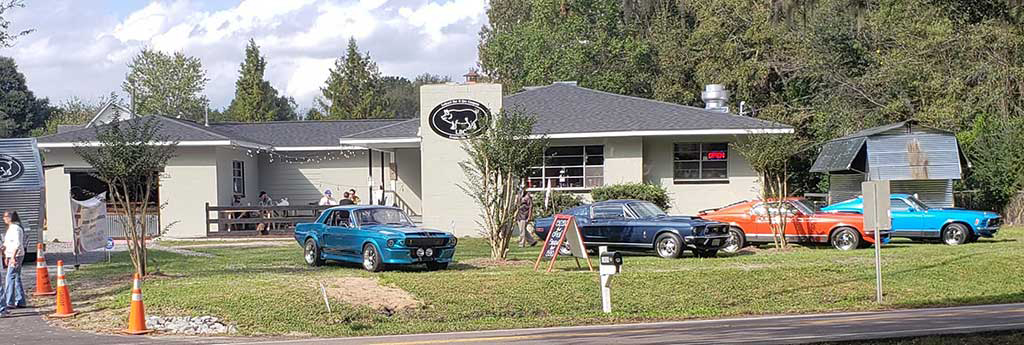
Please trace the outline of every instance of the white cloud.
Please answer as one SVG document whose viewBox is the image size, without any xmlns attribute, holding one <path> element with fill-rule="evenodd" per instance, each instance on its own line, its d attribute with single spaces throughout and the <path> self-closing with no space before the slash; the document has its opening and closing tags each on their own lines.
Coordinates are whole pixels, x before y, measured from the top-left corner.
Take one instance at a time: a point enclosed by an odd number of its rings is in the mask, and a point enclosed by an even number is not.
<svg viewBox="0 0 1024 345">
<path fill-rule="evenodd" d="M 369 51 L 383 73 L 411 77 L 426 72 L 457 77 L 476 64 L 477 31 L 485 22 L 485 0 L 246 0 L 231 6 L 216 1 L 181 0 L 155 1 L 133 9 L 101 8 L 93 2 L 46 0 L 34 0 L 25 8 L 11 11 L 15 28 L 30 27 L 37 31 L 20 39 L 16 47 L 0 50 L 0 54 L 15 57 L 34 92 L 55 101 L 73 96 L 92 98 L 117 90 L 127 70 L 126 63 L 144 46 L 169 52 L 180 51 L 200 58 L 208 72 L 207 94 L 217 108 L 226 106 L 233 96 L 235 79 L 248 38 L 254 38 L 268 61 L 267 78 L 278 89 L 295 98 L 301 108 L 310 107 L 335 59 L 343 52 L 349 36 L 356 38 L 362 51 Z M 126 2 L 104 2 L 108 6 L 126 6 Z"/>
</svg>

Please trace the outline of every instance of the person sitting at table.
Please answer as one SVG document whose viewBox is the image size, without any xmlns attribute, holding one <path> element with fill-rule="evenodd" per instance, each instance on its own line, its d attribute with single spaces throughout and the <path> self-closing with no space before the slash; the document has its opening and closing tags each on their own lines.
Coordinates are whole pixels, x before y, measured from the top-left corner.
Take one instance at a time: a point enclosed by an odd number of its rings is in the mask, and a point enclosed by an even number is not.
<svg viewBox="0 0 1024 345">
<path fill-rule="evenodd" d="M 330 189 L 326 189 L 323 194 L 323 196 L 320 200 L 318 204 L 320 206 L 333 206 L 338 205 L 338 201 L 336 200 L 332 197 L 332 193 Z"/>
<path fill-rule="evenodd" d="M 350 198 L 350 194 L 349 192 L 345 192 L 342 199 L 338 201 L 338 205 L 351 205 L 355 204 Z"/>
</svg>

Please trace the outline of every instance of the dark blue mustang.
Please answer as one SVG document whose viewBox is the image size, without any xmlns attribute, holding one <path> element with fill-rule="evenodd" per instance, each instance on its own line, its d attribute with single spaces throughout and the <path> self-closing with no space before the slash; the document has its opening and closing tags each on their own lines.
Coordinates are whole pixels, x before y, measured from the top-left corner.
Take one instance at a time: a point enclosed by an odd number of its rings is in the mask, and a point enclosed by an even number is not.
<svg viewBox="0 0 1024 345">
<path fill-rule="evenodd" d="M 654 249 L 659 256 L 666 258 L 678 258 L 685 249 L 692 250 L 697 257 L 714 257 L 729 237 L 727 224 L 686 216 L 669 216 L 657 206 L 647 201 L 631 200 L 611 200 L 572 208 L 560 213 L 574 216 L 584 238 L 584 242 L 587 247 L 605 246 L 622 249 Z M 552 216 L 535 220 L 535 229 L 538 236 L 545 238 L 552 222 Z"/>
</svg>

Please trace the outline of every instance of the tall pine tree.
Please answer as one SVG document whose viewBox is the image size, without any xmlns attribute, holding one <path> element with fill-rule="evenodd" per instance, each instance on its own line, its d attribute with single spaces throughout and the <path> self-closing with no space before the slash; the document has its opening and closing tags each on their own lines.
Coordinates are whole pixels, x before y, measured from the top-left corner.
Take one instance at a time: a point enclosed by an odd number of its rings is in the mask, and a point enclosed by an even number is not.
<svg viewBox="0 0 1024 345">
<path fill-rule="evenodd" d="M 309 120 L 338 119 L 389 118 L 395 115 L 387 111 L 387 104 L 382 79 L 376 65 L 370 58 L 368 53 L 364 55 L 359 52 L 355 39 L 349 39 L 346 54 L 335 61 L 335 66 L 331 70 L 325 85 L 321 90 L 323 95 L 317 99 L 317 109 L 309 113 Z"/>
<path fill-rule="evenodd" d="M 267 61 L 260 54 L 259 48 L 251 38 L 245 49 L 245 60 L 241 63 L 236 88 L 235 96 L 227 110 L 228 116 L 237 121 L 246 122 L 260 122 L 271 121 L 275 119 L 275 113 L 273 107 L 273 99 L 268 91 L 269 83 L 263 80 Z"/>
</svg>

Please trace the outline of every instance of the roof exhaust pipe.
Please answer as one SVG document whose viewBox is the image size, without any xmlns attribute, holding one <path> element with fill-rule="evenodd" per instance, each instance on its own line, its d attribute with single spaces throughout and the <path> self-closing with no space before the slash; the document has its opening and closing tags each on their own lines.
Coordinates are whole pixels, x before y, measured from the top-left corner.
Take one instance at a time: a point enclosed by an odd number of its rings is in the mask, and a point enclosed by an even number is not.
<svg viewBox="0 0 1024 345">
<path fill-rule="evenodd" d="M 729 100 L 729 91 L 725 89 L 724 85 L 718 84 L 707 84 L 705 89 L 701 94 L 702 99 L 705 103 L 705 109 L 708 110 L 721 112 L 725 113 L 729 113 L 729 107 L 726 105 Z"/>
</svg>

